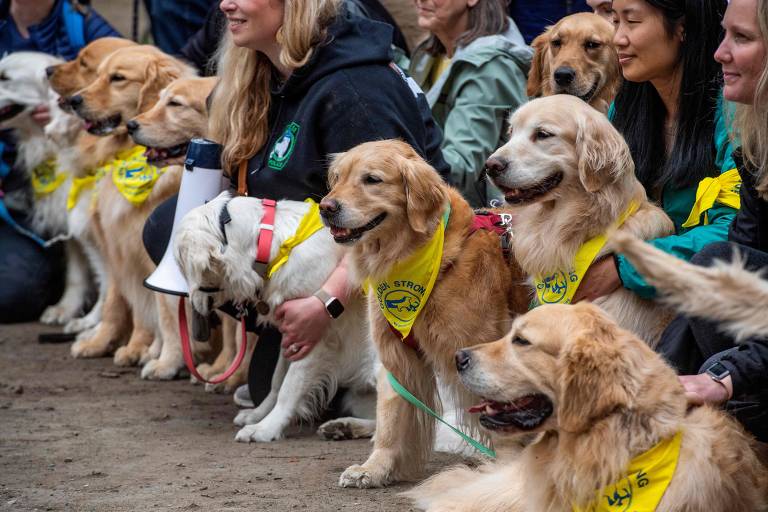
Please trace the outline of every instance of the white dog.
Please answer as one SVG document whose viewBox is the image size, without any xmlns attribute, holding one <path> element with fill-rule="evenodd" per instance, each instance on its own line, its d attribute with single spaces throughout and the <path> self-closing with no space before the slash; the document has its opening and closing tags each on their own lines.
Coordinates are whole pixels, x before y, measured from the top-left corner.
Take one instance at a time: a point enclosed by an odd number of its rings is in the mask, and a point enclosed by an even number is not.
<svg viewBox="0 0 768 512">
<path fill-rule="evenodd" d="M 65 237 L 69 232 L 66 211 L 66 203 L 73 176 L 56 161 L 57 154 L 73 144 L 81 125 L 75 116 L 66 113 L 58 107 L 58 95 L 50 89 L 46 77 L 46 68 L 64 62 L 57 58 L 40 52 L 16 52 L 0 60 L 0 74 L 4 79 L 0 81 L 0 129 L 12 129 L 19 144 L 16 165 L 29 173 L 37 192 L 31 219 L 31 229 L 43 238 Z M 64 294 L 58 303 L 45 309 L 40 319 L 43 323 L 56 324 L 68 322 L 83 310 L 90 285 L 88 264 L 82 248 L 76 241 L 66 240 L 67 265 L 66 286 Z M 48 105 L 51 117 L 50 130 L 44 129 L 32 119 L 33 110 L 40 105 Z"/>
<path fill-rule="evenodd" d="M 187 214 L 179 226 L 174 242 L 175 256 L 188 281 L 191 302 L 195 310 L 204 315 L 228 301 L 242 305 L 261 302 L 258 323 L 275 323 L 274 310 L 286 300 L 310 296 L 320 288 L 341 260 L 342 254 L 326 227 L 317 231 L 293 248 L 285 264 L 267 280 L 254 269 L 255 245 L 264 211 L 261 200 L 244 197 L 231 198 L 226 191 L 213 200 Z M 344 313 L 332 322 L 326 333 L 308 356 L 291 364 L 281 356 L 272 381 L 272 391 L 256 409 L 242 410 L 235 420 L 238 425 L 245 425 L 236 436 L 237 441 L 269 442 L 281 438 L 291 422 L 299 418 L 312 420 L 334 395 L 339 385 L 350 390 L 352 414 L 360 414 L 355 409 L 367 409 L 371 418 L 375 407 L 375 375 L 376 355 L 367 333 L 366 318 L 362 297 L 355 296 L 346 303 Z M 310 204 L 293 201 L 278 201 L 269 261 L 274 261 L 283 243 L 293 236 L 306 214 L 312 214 Z M 225 208 L 232 221 L 225 224 L 220 220 Z M 362 422 L 367 428 L 361 429 L 369 434 L 373 425 Z M 351 429 L 354 436 L 357 429 Z"/>
</svg>

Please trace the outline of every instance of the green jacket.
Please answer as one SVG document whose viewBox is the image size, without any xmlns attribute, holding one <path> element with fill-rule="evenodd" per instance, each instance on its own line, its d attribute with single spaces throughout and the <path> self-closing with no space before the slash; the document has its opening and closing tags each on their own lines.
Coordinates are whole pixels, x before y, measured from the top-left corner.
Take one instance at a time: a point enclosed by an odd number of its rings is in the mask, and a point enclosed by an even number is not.
<svg viewBox="0 0 768 512">
<path fill-rule="evenodd" d="M 716 202 L 714 206 L 705 212 L 709 224 L 704 225 L 703 218 L 698 226 L 683 229 L 682 225 L 687 219 L 695 202 L 697 185 L 677 190 L 670 186 L 665 186 L 662 192 L 661 206 L 674 223 L 675 229 L 674 235 L 652 240 L 648 242 L 661 250 L 687 261 L 705 246 L 714 242 L 727 241 L 729 228 L 736 215 L 737 210 Z M 735 168 L 726 120 L 721 99 L 716 112 L 714 142 L 716 153 L 715 164 L 720 174 Z M 619 276 L 624 287 L 644 298 L 653 298 L 657 295 L 655 288 L 649 285 L 623 255 L 617 255 Z M 613 118 L 613 104 L 609 112 L 609 118 Z"/>
<path fill-rule="evenodd" d="M 504 197 L 489 181 L 479 182 L 487 158 L 506 141 L 506 121 L 509 113 L 526 101 L 526 79 L 533 52 L 525 43 L 514 22 L 510 21 L 510 27 L 504 34 L 481 37 L 464 47 L 459 47 L 452 58 L 449 66 L 426 93 L 434 118 L 443 131 L 442 153 L 451 168 L 452 182 L 473 206 L 487 206 L 489 200 Z M 421 87 L 425 88 L 434 59 L 425 51 L 423 44 L 414 51 L 409 67 L 409 73 Z"/>
</svg>

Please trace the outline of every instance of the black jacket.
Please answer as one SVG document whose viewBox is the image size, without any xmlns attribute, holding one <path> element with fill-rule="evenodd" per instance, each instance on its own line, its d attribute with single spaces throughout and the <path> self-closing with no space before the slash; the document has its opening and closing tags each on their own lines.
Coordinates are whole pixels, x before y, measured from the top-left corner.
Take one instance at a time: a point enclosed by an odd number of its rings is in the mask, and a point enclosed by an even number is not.
<svg viewBox="0 0 768 512">
<path fill-rule="evenodd" d="M 282 86 L 276 81 L 272 91 L 269 118 L 270 132 L 265 146 L 248 161 L 248 189 L 251 196 L 279 199 L 303 200 L 308 197 L 319 201 L 327 192 L 327 168 L 329 155 L 348 150 L 363 142 L 394 138 L 405 140 L 446 179 L 450 170 L 439 151 L 442 136 L 434 121 L 423 93 L 416 94 L 402 72 L 390 68 L 392 29 L 387 25 L 344 13 L 329 27 L 326 42 L 317 46 L 309 62 L 296 70 Z"/>
<path fill-rule="evenodd" d="M 741 207 L 730 229 L 729 241 L 749 248 L 768 253 L 768 203 L 757 194 L 756 187 L 756 175 L 743 161 L 740 154 L 737 152 L 733 155 L 743 181 L 740 190 Z M 725 352 L 721 360 L 731 371 L 734 389 L 741 393 L 768 392 L 768 339 L 750 339 L 738 345 L 738 350 Z"/>
</svg>

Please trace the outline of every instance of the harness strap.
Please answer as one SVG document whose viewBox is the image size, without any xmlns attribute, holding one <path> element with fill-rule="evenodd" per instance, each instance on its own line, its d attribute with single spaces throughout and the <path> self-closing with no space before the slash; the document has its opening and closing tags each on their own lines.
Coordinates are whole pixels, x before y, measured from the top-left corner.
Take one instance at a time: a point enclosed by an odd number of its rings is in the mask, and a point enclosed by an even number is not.
<svg viewBox="0 0 768 512">
<path fill-rule="evenodd" d="M 247 181 L 247 160 L 242 160 L 239 165 L 238 171 L 237 194 L 240 196 L 248 196 Z"/>
<path fill-rule="evenodd" d="M 276 210 L 276 201 L 272 199 L 261 199 L 264 210 L 256 242 L 256 256 L 254 264 L 254 268 L 261 276 L 267 276 L 267 268 L 269 264 L 270 254 L 274 231 L 274 226 Z"/>
<path fill-rule="evenodd" d="M 401 337 L 401 333 L 390 324 L 388 322 L 388 326 L 391 332 L 407 346 L 412 349 L 416 351 L 419 355 L 423 355 L 421 349 L 412 331 L 404 338 Z"/>
<path fill-rule="evenodd" d="M 232 220 L 227 206 L 229 201 L 226 201 L 223 206 L 219 216 L 219 227 L 223 237 L 224 245 L 228 245 L 228 240 L 225 227 Z"/>
<path fill-rule="evenodd" d="M 178 312 L 179 320 L 179 326 L 183 357 L 188 370 L 198 380 L 205 383 L 216 384 L 223 382 L 233 375 L 243 361 L 247 347 L 247 340 L 245 318 L 245 314 L 240 318 L 242 338 L 241 347 L 235 359 L 227 370 L 222 374 L 210 380 L 203 378 L 196 369 L 192 352 L 190 339 L 188 329 L 184 296 L 179 299 L 179 308 Z"/>
<path fill-rule="evenodd" d="M 499 214 L 483 210 L 477 210 L 470 226 L 470 234 L 480 230 L 492 232 L 500 236 L 501 248 L 505 258 L 509 260 L 512 247 L 511 215 L 509 214 Z"/>
</svg>

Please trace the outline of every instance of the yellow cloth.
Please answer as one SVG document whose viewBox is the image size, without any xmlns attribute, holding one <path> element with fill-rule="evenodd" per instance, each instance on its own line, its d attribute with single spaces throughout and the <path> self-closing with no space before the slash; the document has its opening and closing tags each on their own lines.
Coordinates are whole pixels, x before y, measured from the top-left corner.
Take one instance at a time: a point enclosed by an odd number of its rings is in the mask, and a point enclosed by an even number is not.
<svg viewBox="0 0 768 512">
<path fill-rule="evenodd" d="M 109 163 L 104 166 L 98 167 L 93 173 L 80 178 L 73 178 L 67 198 L 67 211 L 72 210 L 76 205 L 80 195 L 83 191 L 93 188 L 98 180 L 105 176 L 110 169 L 110 165 Z"/>
<path fill-rule="evenodd" d="M 105 166 L 107 173 L 111 171 L 113 182 L 125 199 L 135 206 L 141 205 L 150 194 L 155 183 L 165 171 L 166 168 L 158 168 L 148 163 L 144 155 L 145 147 L 141 146 L 136 146 L 119 154 L 117 158 Z"/>
<path fill-rule="evenodd" d="M 274 273 L 283 265 L 287 262 L 292 249 L 306 240 L 313 234 L 324 227 L 320 216 L 318 204 L 311 199 L 307 199 L 304 201 L 310 204 L 310 209 L 301 220 L 299 225 L 293 236 L 285 240 L 281 245 L 277 255 L 269 264 L 267 268 L 267 278 L 271 278 Z"/>
<path fill-rule="evenodd" d="M 586 272 L 601 249 L 605 246 L 607 239 L 605 234 L 601 234 L 585 242 L 579 249 L 576 254 L 571 268 L 565 271 L 559 270 L 547 276 L 536 276 L 534 282 L 536 289 L 537 305 L 546 304 L 570 304 Z M 640 205 L 633 201 L 620 216 L 608 231 L 609 232 L 619 227 L 637 210 Z"/>
<path fill-rule="evenodd" d="M 49 194 L 53 192 L 61 186 L 68 176 L 67 172 L 57 172 L 56 159 L 49 159 L 36 167 L 32 173 L 32 183 L 34 192 L 37 197 L 41 197 Z"/>
<path fill-rule="evenodd" d="M 409 335 L 414 322 L 428 300 L 439 272 L 442 257 L 445 232 L 450 213 L 450 206 L 448 206 L 442 220 L 429 241 L 407 258 L 396 263 L 384 279 L 375 282 L 370 279 L 366 279 L 364 288 L 375 293 L 381 310 L 390 325 L 400 333 L 402 340 Z"/>
<path fill-rule="evenodd" d="M 434 85 L 445 70 L 449 67 L 451 60 L 447 56 L 443 55 L 442 56 L 436 57 L 432 65 L 429 75 L 429 82 L 430 86 Z"/>
<path fill-rule="evenodd" d="M 740 209 L 740 198 L 739 191 L 741 183 L 741 179 L 737 169 L 734 168 L 721 174 L 715 178 L 709 177 L 701 180 L 697 188 L 696 199 L 689 216 L 681 226 L 687 228 L 699 225 L 702 213 L 704 213 L 712 207 L 716 201 L 727 206 L 737 209 Z M 709 224 L 705 214 L 704 225 Z"/>
<path fill-rule="evenodd" d="M 649 450 L 634 458 L 630 463 L 625 477 L 614 484 L 606 487 L 599 492 L 594 502 L 585 508 L 573 507 L 573 512 L 655 512 L 674 474 L 679 457 L 682 438 L 682 433 L 678 432 L 675 436 L 661 442 Z"/>
</svg>

